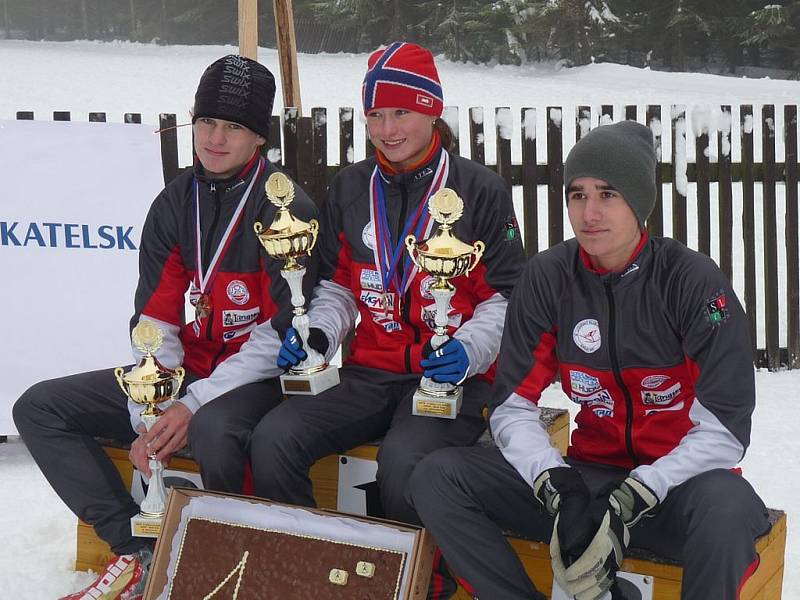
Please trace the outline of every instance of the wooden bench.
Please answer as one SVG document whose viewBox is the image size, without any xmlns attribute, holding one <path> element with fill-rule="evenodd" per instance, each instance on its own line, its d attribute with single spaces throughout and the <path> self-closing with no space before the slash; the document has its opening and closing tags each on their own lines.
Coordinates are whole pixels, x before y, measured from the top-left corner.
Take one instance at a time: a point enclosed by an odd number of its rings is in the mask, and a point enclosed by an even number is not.
<svg viewBox="0 0 800 600">
<path fill-rule="evenodd" d="M 757 541 L 757 548 L 762 560 L 759 568 L 745 586 L 740 600 L 780 600 L 781 596 L 786 532 L 786 516 L 783 512 L 770 510 L 771 531 Z M 375 461 L 379 445 L 375 442 L 357 447 L 340 456 L 332 455 L 319 460 L 312 468 L 310 474 L 317 504 L 322 508 L 339 509 L 337 500 L 340 490 L 340 471 L 350 458 Z M 682 569 L 680 564 L 631 548 L 622 570 L 647 577 L 652 585 L 653 600 L 677 600 L 680 596 Z M 548 545 L 508 533 L 509 540 L 538 589 L 549 595 L 552 591 L 552 577 Z M 91 527 L 78 521 L 76 570 L 96 570 L 103 567 L 112 554 L 107 544 L 98 538 Z M 548 430 L 553 445 L 565 455 L 569 440 L 569 416 L 566 410 L 543 408 L 542 419 Z M 133 469 L 128 459 L 128 447 L 113 440 L 102 440 L 106 452 L 111 458 L 129 489 L 133 478 Z M 189 451 L 185 450 L 174 456 L 169 465 L 170 470 L 194 474 L 200 472 Z M 455 597 L 458 600 L 470 600 L 471 596 L 460 587 Z M 478 443 L 491 444 L 487 433 Z"/>
</svg>

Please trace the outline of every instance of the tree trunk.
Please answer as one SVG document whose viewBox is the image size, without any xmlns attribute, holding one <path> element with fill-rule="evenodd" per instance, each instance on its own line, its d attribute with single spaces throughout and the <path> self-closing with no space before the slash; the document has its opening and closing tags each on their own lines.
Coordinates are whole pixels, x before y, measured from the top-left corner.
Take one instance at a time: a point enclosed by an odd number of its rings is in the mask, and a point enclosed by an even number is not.
<svg viewBox="0 0 800 600">
<path fill-rule="evenodd" d="M 168 43 L 168 37 L 169 33 L 168 29 L 167 12 L 167 0 L 161 0 L 161 41 L 164 45 Z"/>
<path fill-rule="evenodd" d="M 4 20 L 5 38 L 8 39 L 10 38 L 10 25 L 8 13 L 8 0 L 4 0 L 3 5 L 4 3 Z"/>
<path fill-rule="evenodd" d="M 89 35 L 88 16 L 86 0 L 80 0 L 80 12 L 81 18 L 82 34 L 84 39 L 89 39 Z"/>
<path fill-rule="evenodd" d="M 136 18 L 135 4 L 135 0 L 130 0 L 129 4 L 130 8 L 130 41 L 139 41 L 138 30 Z"/>
</svg>

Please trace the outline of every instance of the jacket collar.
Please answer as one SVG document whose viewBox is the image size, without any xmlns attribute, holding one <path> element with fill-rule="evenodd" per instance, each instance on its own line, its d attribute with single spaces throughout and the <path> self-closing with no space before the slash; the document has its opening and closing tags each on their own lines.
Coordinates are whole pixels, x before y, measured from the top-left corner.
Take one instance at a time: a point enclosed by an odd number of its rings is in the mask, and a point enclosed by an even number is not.
<svg viewBox="0 0 800 600">
<path fill-rule="evenodd" d="M 597 276 L 605 281 L 607 280 L 613 283 L 623 280 L 632 280 L 636 278 L 633 275 L 637 273 L 648 263 L 652 253 L 649 242 L 650 240 L 649 233 L 644 229 L 640 240 L 623 269 L 619 271 L 612 272 L 604 269 L 597 269 L 592 267 L 589 255 L 585 251 L 580 245 L 578 245 L 579 259 L 584 271 Z"/>
<path fill-rule="evenodd" d="M 207 185 L 215 184 L 218 189 L 227 192 L 242 185 L 251 175 L 258 165 L 260 154 L 257 150 L 245 166 L 235 175 L 231 177 L 222 179 L 218 178 L 214 178 L 207 175 L 204 168 L 195 154 L 193 169 L 196 180 Z"/>
<path fill-rule="evenodd" d="M 441 140 L 438 131 L 434 130 L 434 135 L 428 151 L 421 161 L 407 170 L 396 172 L 381 154 L 380 151 L 376 150 L 376 159 L 380 175 L 384 183 L 390 186 L 404 186 L 410 188 L 429 184 L 429 180 L 434 175 L 441 154 L 444 150 L 441 145 Z"/>
</svg>

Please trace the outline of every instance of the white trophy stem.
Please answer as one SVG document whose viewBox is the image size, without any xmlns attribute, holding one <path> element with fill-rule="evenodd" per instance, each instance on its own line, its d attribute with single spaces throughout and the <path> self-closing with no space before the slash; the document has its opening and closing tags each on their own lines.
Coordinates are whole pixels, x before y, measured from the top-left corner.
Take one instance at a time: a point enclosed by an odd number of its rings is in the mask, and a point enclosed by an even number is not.
<svg viewBox="0 0 800 600">
<path fill-rule="evenodd" d="M 323 356 L 308 345 L 309 331 L 309 319 L 304 306 L 305 300 L 302 288 L 302 283 L 306 270 L 305 266 L 298 269 L 288 270 L 282 270 L 281 274 L 288 283 L 291 293 L 291 301 L 294 308 L 294 316 L 292 320 L 292 325 L 301 337 L 303 348 L 307 354 L 307 358 L 291 370 L 291 372 L 303 372 L 323 365 L 325 361 Z"/>
<path fill-rule="evenodd" d="M 450 339 L 447 333 L 448 314 L 450 306 L 450 301 L 455 293 L 455 289 L 438 289 L 432 288 L 431 293 L 435 302 L 435 313 L 434 320 L 436 328 L 436 333 L 431 339 L 431 347 L 435 351 Z M 422 389 L 430 392 L 445 393 L 454 390 L 456 386 L 449 383 L 438 383 L 426 377 L 422 377 L 420 385 Z"/>
<path fill-rule="evenodd" d="M 162 473 L 163 469 L 163 465 L 155 459 L 155 453 L 148 456 L 151 475 L 148 485 L 148 491 L 141 505 L 141 514 L 156 516 L 154 515 L 163 516 L 166 506 L 166 490 L 164 485 Z M 141 418 L 147 430 L 149 432 L 157 421 L 159 417 L 154 415 L 142 415 Z"/>
</svg>

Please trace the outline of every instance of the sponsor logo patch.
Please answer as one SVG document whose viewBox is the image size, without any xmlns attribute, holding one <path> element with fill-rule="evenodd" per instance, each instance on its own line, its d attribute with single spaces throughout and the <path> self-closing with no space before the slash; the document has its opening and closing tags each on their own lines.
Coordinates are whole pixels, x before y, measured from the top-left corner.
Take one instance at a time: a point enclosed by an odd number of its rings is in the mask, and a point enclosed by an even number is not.
<svg viewBox="0 0 800 600">
<path fill-rule="evenodd" d="M 645 416 L 649 416 L 655 414 L 663 412 L 678 411 L 682 410 L 684 407 L 684 401 L 682 401 L 673 406 L 662 408 L 655 408 L 646 410 Z"/>
<path fill-rule="evenodd" d="M 435 278 L 431 276 L 425 276 L 420 282 L 420 295 L 425 299 L 432 300 L 433 296 L 431 292 L 431 288 L 435 282 Z"/>
<path fill-rule="evenodd" d="M 396 294 L 392 292 L 385 295 L 386 300 L 388 304 L 388 307 L 384 307 L 384 294 L 366 290 L 362 290 L 360 294 L 360 300 L 372 310 L 382 310 L 386 308 L 393 311 L 395 304 L 395 298 Z"/>
<path fill-rule="evenodd" d="M 593 412 L 598 418 L 613 417 L 614 413 L 613 409 L 603 408 L 593 408 Z"/>
<path fill-rule="evenodd" d="M 706 309 L 709 322 L 714 326 L 718 326 L 727 321 L 729 317 L 726 296 L 723 290 L 718 290 L 714 296 L 706 300 Z"/>
<path fill-rule="evenodd" d="M 597 392 L 589 396 L 582 396 L 575 394 L 571 394 L 572 401 L 579 404 L 586 404 L 592 407 L 598 406 L 613 409 L 614 403 L 612 396 L 606 389 L 602 389 Z"/>
<path fill-rule="evenodd" d="M 383 315 L 382 312 L 373 312 L 372 315 L 373 321 L 377 324 L 383 327 L 386 332 L 389 333 L 402 330 L 402 326 L 400 322 L 394 321 L 391 315 Z"/>
<path fill-rule="evenodd" d="M 517 220 L 515 216 L 510 216 L 503 226 L 504 235 L 506 242 L 511 242 L 519 237 L 520 234 Z"/>
<path fill-rule="evenodd" d="M 380 274 L 377 270 L 362 269 L 360 276 L 361 287 L 367 290 L 382 291 L 382 286 L 380 278 Z"/>
<path fill-rule="evenodd" d="M 662 391 L 641 391 L 642 402 L 646 405 L 666 405 L 673 401 L 679 394 L 681 389 L 681 383 L 677 383 L 667 389 Z"/>
<path fill-rule="evenodd" d="M 433 106 L 434 102 L 432 98 L 428 96 L 421 94 L 416 94 L 416 104 L 425 107 L 429 108 Z"/>
<path fill-rule="evenodd" d="M 633 263 L 622 273 L 621 278 L 623 278 L 632 273 L 639 270 L 639 266 L 637 263 Z"/>
<path fill-rule="evenodd" d="M 362 231 L 362 242 L 368 249 L 374 250 L 376 246 L 375 241 L 374 226 L 371 220 L 370 222 L 367 223 Z"/>
<path fill-rule="evenodd" d="M 590 394 L 600 389 L 600 384 L 599 379 L 582 371 L 570 370 L 570 381 L 572 391 L 582 395 Z"/>
<path fill-rule="evenodd" d="M 229 341 L 234 339 L 248 334 L 256 327 L 256 323 L 252 321 L 252 323 L 246 326 L 236 329 L 224 332 L 223 333 L 223 341 Z"/>
<path fill-rule="evenodd" d="M 244 305 L 250 300 L 250 293 L 245 283 L 240 280 L 232 280 L 228 285 L 226 291 L 228 298 L 237 305 Z"/>
<path fill-rule="evenodd" d="M 260 307 L 248 310 L 226 310 L 222 312 L 223 326 L 226 327 L 233 327 L 249 323 L 255 320 L 260 313 Z"/>
<path fill-rule="evenodd" d="M 658 374 L 660 375 L 651 375 L 644 378 L 641 382 L 641 386 L 648 389 L 653 389 L 657 388 L 670 379 L 670 377 L 666 375 Z"/>
<path fill-rule="evenodd" d="M 584 319 L 577 323 L 573 331 L 573 339 L 576 345 L 582 350 L 587 353 L 593 353 L 601 347 L 601 337 L 597 319 Z"/>
</svg>

